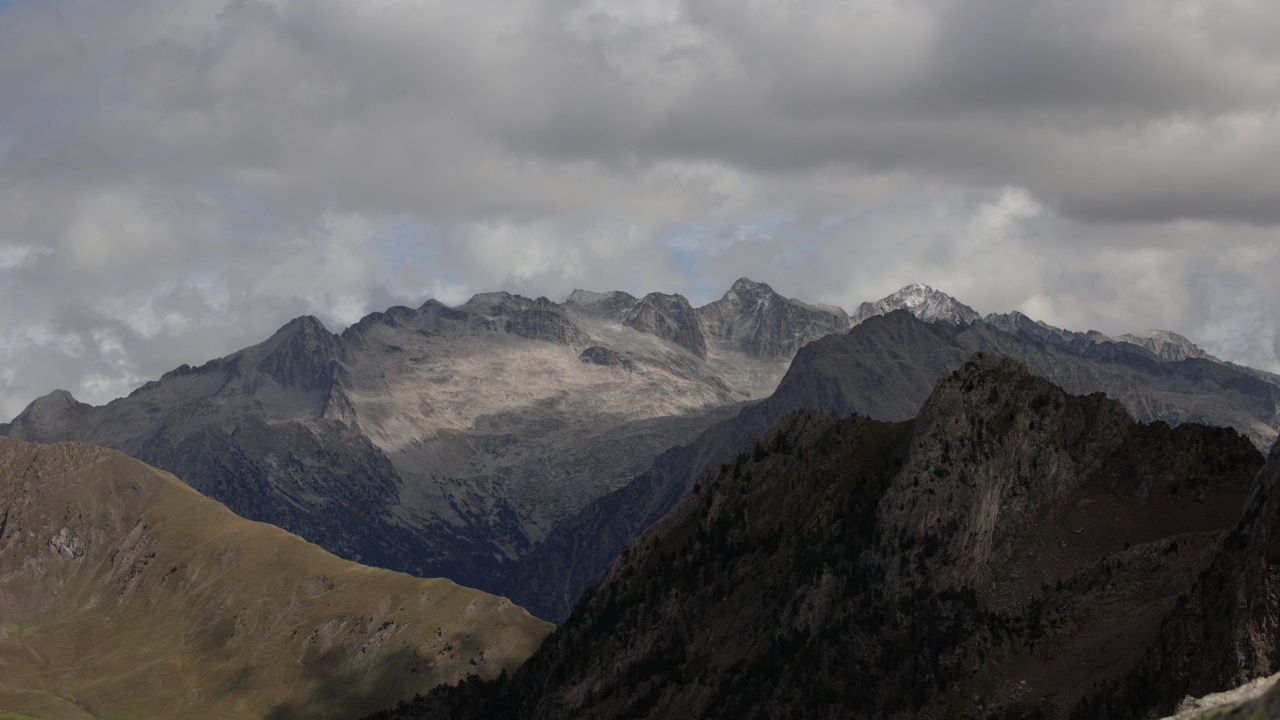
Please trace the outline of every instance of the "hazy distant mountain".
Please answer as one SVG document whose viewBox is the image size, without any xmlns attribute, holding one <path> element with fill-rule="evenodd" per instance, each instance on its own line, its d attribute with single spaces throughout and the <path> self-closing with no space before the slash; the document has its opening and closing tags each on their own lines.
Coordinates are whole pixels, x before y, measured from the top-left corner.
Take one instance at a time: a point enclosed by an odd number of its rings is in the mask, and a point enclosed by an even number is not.
<svg viewBox="0 0 1280 720">
<path fill-rule="evenodd" d="M 1163 330 L 1149 330 L 1110 337 L 1096 331 L 1078 332 L 1058 328 L 1015 311 L 1002 314 L 990 314 L 984 317 L 949 295 L 919 283 L 907 286 L 875 302 L 864 302 L 853 313 L 850 323 L 855 325 L 870 317 L 887 314 L 895 310 L 905 310 L 925 322 L 942 322 L 953 325 L 969 324 L 980 319 L 989 324 L 1011 333 L 1025 332 L 1047 342 L 1123 342 L 1143 347 L 1161 360 L 1172 361 L 1196 358 L 1223 362 L 1204 351 L 1187 338 L 1172 332 Z"/>
<path fill-rule="evenodd" d="M 502 591 L 541 617 L 557 621 L 567 617 L 582 592 L 596 582 L 630 540 L 669 511 L 705 472 L 718 463 L 730 461 L 770 426 L 792 410 L 810 408 L 893 421 L 914 417 L 936 383 L 979 351 L 1014 357 L 1073 393 L 1106 392 L 1142 421 L 1190 422 L 1233 427 L 1263 448 L 1274 442 L 1280 422 L 1280 388 L 1248 369 L 1197 358 L 1169 362 L 1135 344 L 1087 339 L 1045 341 L 1038 333 L 1039 325 L 1009 333 L 983 321 L 962 324 L 924 322 L 902 310 L 871 317 L 844 334 L 832 335 L 803 347 L 772 397 L 709 429 L 693 443 L 668 451 L 628 486 L 601 497 L 558 525 L 522 563 L 513 585 Z"/>
<path fill-rule="evenodd" d="M 742 279 L 718 302 L 695 310 L 679 295 L 575 292 L 565 304 L 502 293 L 484 293 L 453 309 L 431 300 L 418 309 L 398 307 L 370 315 L 336 336 L 313 317 L 297 318 L 263 343 L 195 368 L 182 367 L 103 407 L 89 407 L 61 390 L 36 400 L 2 432 L 41 443 L 76 438 L 109 446 L 175 473 L 244 516 L 277 524 L 350 559 L 492 590 L 505 586 L 513 566 L 560 520 L 637 476 L 668 448 L 689 442 L 705 428 L 773 390 L 797 348 L 849 324 L 845 313 L 782 298 L 766 285 Z"/>
<path fill-rule="evenodd" d="M 172 477 L 117 452 L 79 443 L 34 445 L 0 437 L 0 709 L 40 718 L 340 718 L 398 701 L 474 672 L 490 678 L 521 663 L 551 628 L 506 600 L 438 579 L 427 580 L 347 562 L 273 526 L 244 520 Z"/>
<path fill-rule="evenodd" d="M 704 477 L 669 514 L 635 540 L 573 614 L 507 684 L 469 687 L 435 696 L 390 718 L 945 717 L 1099 717 L 1101 688 L 1133 686 L 1144 691 L 1114 717 L 1144 717 L 1167 710 L 1204 677 L 1210 684 L 1278 662 L 1273 595 L 1240 581 L 1214 586 L 1224 597 L 1214 602 L 1202 568 L 1231 567 L 1257 584 L 1272 576 L 1270 543 L 1254 539 L 1275 513 L 1264 509 L 1280 467 L 1273 459 L 1260 489 L 1249 495 L 1264 458 L 1234 430 L 1193 425 L 1137 424 L 1119 404 L 1100 395 L 1072 396 L 1010 359 L 978 355 L 943 378 L 912 421 L 891 424 L 812 411 L 790 413 L 747 451 Z M 1137 657 L 1166 657 L 1161 685 L 1148 685 Z M 1184 636 L 1214 644 L 1170 647 Z"/>
</svg>

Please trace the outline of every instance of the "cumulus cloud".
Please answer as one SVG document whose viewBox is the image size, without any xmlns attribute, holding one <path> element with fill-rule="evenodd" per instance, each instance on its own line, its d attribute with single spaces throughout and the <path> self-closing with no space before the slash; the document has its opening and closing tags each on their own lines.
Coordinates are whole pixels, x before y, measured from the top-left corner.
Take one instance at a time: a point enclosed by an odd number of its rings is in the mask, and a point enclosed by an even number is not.
<svg viewBox="0 0 1280 720">
<path fill-rule="evenodd" d="M 430 0 L 124 0 L 25 0 L 0 6 L 0 406 L 1 417 L 57 386 L 101 403 L 183 362 L 200 362 L 258 341 L 296 314 L 315 313 L 335 330 L 371 311 L 497 289 L 560 298 L 574 288 L 679 291 L 705 303 L 743 274 L 797 297 L 851 307 L 914 281 L 928 282 L 985 311 L 1022 310 L 1057 324 L 1119 332 L 1155 326 L 1177 330 L 1227 358 L 1277 369 L 1277 255 L 1280 65 L 1280 9 L 1260 0 L 932 0 L 801 2 L 786 0 L 527 0 L 450 3 Z"/>
</svg>

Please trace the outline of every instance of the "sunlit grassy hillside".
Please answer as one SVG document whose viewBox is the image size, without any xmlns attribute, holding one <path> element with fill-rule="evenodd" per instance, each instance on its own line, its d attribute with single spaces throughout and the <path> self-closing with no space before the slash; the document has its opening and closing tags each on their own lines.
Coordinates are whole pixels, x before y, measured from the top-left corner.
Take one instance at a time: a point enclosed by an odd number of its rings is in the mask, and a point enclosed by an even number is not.
<svg viewBox="0 0 1280 720">
<path fill-rule="evenodd" d="M 351 717 L 472 673 L 491 677 L 522 662 L 551 628 L 508 601 L 442 580 L 423 579 L 349 563 L 273 526 L 244 520 L 170 476 L 114 451 L 73 443 L 41 446 L 0 438 L 0 718 L 308 718 Z"/>
</svg>

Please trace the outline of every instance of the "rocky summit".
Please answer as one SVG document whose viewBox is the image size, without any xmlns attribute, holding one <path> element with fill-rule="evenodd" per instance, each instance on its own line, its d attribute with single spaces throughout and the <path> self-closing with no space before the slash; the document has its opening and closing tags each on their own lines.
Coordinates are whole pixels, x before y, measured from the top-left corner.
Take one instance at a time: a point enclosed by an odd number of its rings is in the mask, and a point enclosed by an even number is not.
<svg viewBox="0 0 1280 720">
<path fill-rule="evenodd" d="M 1144 656 L 1162 656 L 1176 637 L 1219 638 L 1217 651 L 1174 655 L 1186 670 L 1161 677 L 1225 676 L 1274 661 L 1246 629 L 1269 615 L 1208 613 L 1200 589 L 1226 556 L 1250 573 L 1231 582 L 1257 582 L 1267 543 L 1233 539 L 1246 527 L 1267 527 L 1268 510 L 1254 512 L 1276 471 L 1274 462 L 1254 485 L 1264 457 L 1233 429 L 1136 423 L 1119 404 L 1100 395 L 1072 396 L 1011 359 L 979 355 L 942 379 L 913 421 L 889 423 L 812 411 L 791 412 L 734 461 L 714 468 L 669 514 L 635 540 L 569 618 L 510 680 L 444 691 L 378 717 L 601 718 L 1091 717 L 1096 708 L 1127 702 L 1117 717 L 1139 717 L 1166 709 L 1162 697 L 1183 698 L 1186 682 L 1130 700 L 1119 688 L 1144 687 Z M 1183 633 L 1183 617 L 1198 619 L 1197 634 Z"/>
</svg>

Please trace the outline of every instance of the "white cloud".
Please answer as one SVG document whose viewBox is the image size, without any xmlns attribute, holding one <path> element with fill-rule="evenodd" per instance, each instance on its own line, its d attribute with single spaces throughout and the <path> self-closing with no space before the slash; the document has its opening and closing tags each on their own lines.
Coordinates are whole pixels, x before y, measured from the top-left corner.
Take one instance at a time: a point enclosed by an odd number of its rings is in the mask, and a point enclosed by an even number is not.
<svg viewBox="0 0 1280 720">
<path fill-rule="evenodd" d="M 1021 308 L 1056 324 L 1118 332 L 1160 325 L 1187 335 L 1226 357 L 1268 366 L 1276 364 L 1280 204 L 1280 133 L 1275 98 L 1280 96 L 1280 8 L 1261 0 L 1052 0 L 684 1 L 519 0 L 508 2 L 281 0 L 64 0 L 12 4 L 0 9 L 0 358 L 0 414 L 60 385 L 97 402 L 183 362 L 199 362 L 260 340 L 295 314 L 314 313 L 335 329 L 369 311 L 497 289 L 561 298 L 574 288 L 677 291 L 709 301 L 741 274 L 767 281 L 788 295 L 850 307 L 914 281 L 930 282 L 985 312 Z"/>
</svg>

